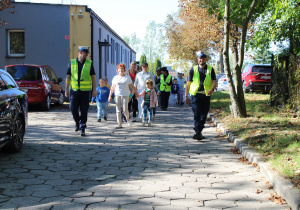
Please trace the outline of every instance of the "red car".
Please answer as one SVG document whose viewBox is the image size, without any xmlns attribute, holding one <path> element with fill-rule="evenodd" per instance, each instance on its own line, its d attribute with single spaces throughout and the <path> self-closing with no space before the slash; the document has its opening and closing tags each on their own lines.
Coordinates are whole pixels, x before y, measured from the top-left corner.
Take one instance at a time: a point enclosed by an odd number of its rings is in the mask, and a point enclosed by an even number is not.
<svg viewBox="0 0 300 210">
<path fill-rule="evenodd" d="M 50 103 L 56 103 L 54 104 L 62 105 L 64 101 L 64 94 L 62 86 L 59 84 L 62 80 L 62 78 L 57 78 L 57 77 L 54 71 L 50 66 L 46 65 L 9 65 L 5 66 L 5 70 L 12 76 L 22 90 L 27 93 L 28 97 L 28 104 L 41 104 L 44 111 L 48 111 L 50 108 Z"/>
<path fill-rule="evenodd" d="M 242 73 L 243 89 L 245 93 L 252 92 L 260 92 L 269 93 L 271 88 L 271 77 L 272 67 L 271 65 L 261 64 L 249 64 L 244 67 Z"/>
</svg>

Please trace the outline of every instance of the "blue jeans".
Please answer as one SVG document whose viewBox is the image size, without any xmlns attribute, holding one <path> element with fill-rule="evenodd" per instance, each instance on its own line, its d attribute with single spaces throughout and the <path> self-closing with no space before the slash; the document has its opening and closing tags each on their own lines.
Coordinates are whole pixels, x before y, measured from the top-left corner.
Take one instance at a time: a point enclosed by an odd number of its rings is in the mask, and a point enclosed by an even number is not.
<svg viewBox="0 0 300 210">
<path fill-rule="evenodd" d="M 74 120 L 77 125 L 79 125 L 79 129 L 81 130 L 86 128 L 87 117 L 89 105 L 89 99 L 90 91 L 79 91 L 81 90 L 75 91 L 71 89 L 70 94 L 70 107 L 73 117 Z M 80 110 L 80 116 L 79 113 L 79 108 Z"/>
<path fill-rule="evenodd" d="M 148 121 L 151 121 L 152 117 L 152 106 L 151 108 L 149 103 L 145 103 L 144 105 L 143 114 L 143 121 L 146 122 L 147 116 L 148 114 Z"/>
<path fill-rule="evenodd" d="M 205 94 L 199 94 L 199 93 L 194 96 L 192 96 L 191 101 L 192 108 L 194 115 L 194 129 L 196 133 L 201 133 L 204 127 L 204 125 L 206 121 L 210 106 L 210 96 L 206 96 Z"/>
<path fill-rule="evenodd" d="M 97 108 L 98 112 L 97 113 L 98 119 L 102 119 L 101 118 L 103 114 L 103 117 L 106 117 L 107 115 L 107 106 L 108 102 L 101 102 L 97 101 Z"/>
</svg>

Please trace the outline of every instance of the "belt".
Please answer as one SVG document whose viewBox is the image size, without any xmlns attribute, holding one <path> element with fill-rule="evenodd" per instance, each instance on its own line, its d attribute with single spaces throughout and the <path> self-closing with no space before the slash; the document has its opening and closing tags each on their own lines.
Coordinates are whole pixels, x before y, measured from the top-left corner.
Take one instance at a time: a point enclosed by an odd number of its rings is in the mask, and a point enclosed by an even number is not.
<svg viewBox="0 0 300 210">
<path fill-rule="evenodd" d="M 200 93 L 201 94 L 205 94 L 205 93 L 204 89 L 203 91 L 198 91 L 197 94 Z"/>
</svg>

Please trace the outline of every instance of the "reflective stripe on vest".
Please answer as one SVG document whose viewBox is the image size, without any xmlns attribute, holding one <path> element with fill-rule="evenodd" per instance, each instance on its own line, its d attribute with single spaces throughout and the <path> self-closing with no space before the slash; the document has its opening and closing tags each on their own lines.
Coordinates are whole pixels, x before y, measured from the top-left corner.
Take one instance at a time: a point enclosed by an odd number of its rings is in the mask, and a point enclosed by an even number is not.
<svg viewBox="0 0 300 210">
<path fill-rule="evenodd" d="M 198 91 L 200 84 L 200 76 L 198 68 L 198 66 L 194 66 L 193 69 L 194 70 L 193 81 L 190 86 L 189 91 L 190 94 L 192 95 L 196 95 Z M 210 89 L 212 88 L 212 84 L 211 73 L 212 68 L 211 66 L 207 66 L 207 71 L 206 76 L 204 82 L 204 88 L 206 96 L 208 96 L 207 94 Z"/>
<path fill-rule="evenodd" d="M 90 60 L 86 60 L 83 66 L 81 74 L 80 83 L 80 87 L 78 87 L 78 66 L 77 61 L 76 59 L 72 59 L 71 62 L 71 79 L 70 84 L 71 82 L 71 88 L 76 91 L 79 89 L 83 91 L 91 91 L 92 89 L 92 76 L 91 78 L 90 72 L 92 61 Z"/>
<path fill-rule="evenodd" d="M 160 91 L 170 92 L 171 90 L 171 86 L 166 84 L 166 83 L 170 83 L 171 79 L 171 75 L 168 75 L 166 79 L 166 81 L 164 81 L 164 76 L 162 73 L 160 76 Z"/>
</svg>

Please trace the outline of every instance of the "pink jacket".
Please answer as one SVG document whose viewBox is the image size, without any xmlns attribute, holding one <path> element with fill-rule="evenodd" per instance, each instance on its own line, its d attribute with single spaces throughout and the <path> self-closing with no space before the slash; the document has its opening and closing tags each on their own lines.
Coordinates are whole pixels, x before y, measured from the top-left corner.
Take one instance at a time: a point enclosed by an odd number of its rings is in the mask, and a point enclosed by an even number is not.
<svg viewBox="0 0 300 210">
<path fill-rule="evenodd" d="M 150 107 L 155 107 L 155 106 L 157 102 L 157 95 L 155 89 L 153 88 L 150 94 Z M 144 96 L 145 99 L 145 88 L 140 94 L 139 92 L 139 97 Z M 145 102 L 143 99 L 142 107 L 144 107 L 144 102 Z"/>
</svg>

